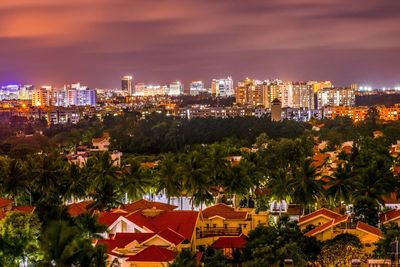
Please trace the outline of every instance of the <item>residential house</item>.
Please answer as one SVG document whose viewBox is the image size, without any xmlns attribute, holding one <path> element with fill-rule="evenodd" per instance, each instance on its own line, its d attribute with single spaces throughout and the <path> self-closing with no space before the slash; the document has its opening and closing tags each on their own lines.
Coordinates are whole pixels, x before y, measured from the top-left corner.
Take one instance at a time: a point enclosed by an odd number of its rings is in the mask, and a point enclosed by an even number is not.
<svg viewBox="0 0 400 267">
<path fill-rule="evenodd" d="M 332 219 L 324 223 L 305 233 L 306 236 L 315 236 L 318 240 L 325 241 L 331 239 L 340 234 L 347 233 L 352 234 L 358 237 L 363 245 L 365 253 L 372 253 L 375 248 L 375 244 L 374 243 L 384 237 L 381 230 L 373 226 L 367 224 L 361 221 L 357 221 L 353 219 L 351 215 L 342 215 L 338 217 L 333 213 L 332 214 L 335 218 Z M 322 218 L 325 216 L 320 216 L 318 217 Z"/>
<path fill-rule="evenodd" d="M 242 234 L 247 235 L 254 228 L 261 224 L 268 224 L 269 218 L 269 212 L 255 212 L 255 209 L 237 209 L 222 203 L 220 203 L 202 210 L 200 223 L 197 228 L 197 246 L 206 245 L 212 245 L 218 238 L 225 237 L 236 237 Z"/>
<path fill-rule="evenodd" d="M 306 215 L 299 218 L 298 223 L 299 228 L 302 230 L 306 229 L 311 226 L 316 227 L 317 227 L 333 220 L 333 219 L 341 217 L 342 215 L 340 214 L 324 208 L 323 208 L 316 211 Z"/>
</svg>

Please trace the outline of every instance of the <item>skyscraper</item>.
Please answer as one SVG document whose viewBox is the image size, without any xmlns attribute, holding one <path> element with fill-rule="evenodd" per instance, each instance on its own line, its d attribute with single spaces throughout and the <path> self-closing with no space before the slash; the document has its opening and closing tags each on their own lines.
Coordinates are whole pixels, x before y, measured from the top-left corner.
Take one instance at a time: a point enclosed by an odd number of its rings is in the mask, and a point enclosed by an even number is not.
<svg viewBox="0 0 400 267">
<path fill-rule="evenodd" d="M 134 95 L 134 88 L 132 84 L 133 84 L 133 76 L 123 76 L 121 80 L 121 90 L 124 91 L 128 92 L 129 95 Z"/>
<path fill-rule="evenodd" d="M 174 82 L 169 85 L 169 90 L 168 95 L 173 96 L 178 96 L 183 94 L 184 92 L 184 86 L 181 82 L 177 81 L 178 82 Z"/>
<path fill-rule="evenodd" d="M 190 85 L 190 95 L 199 95 L 201 93 L 206 92 L 205 88 L 204 87 L 204 83 L 201 81 L 193 81 Z"/>
<path fill-rule="evenodd" d="M 212 81 L 212 85 L 211 90 L 212 88 L 212 94 L 216 96 L 227 97 L 234 96 L 235 94 L 234 88 L 233 85 L 233 81 L 231 77 L 226 77 L 228 78 L 218 79 L 213 79 Z"/>
</svg>

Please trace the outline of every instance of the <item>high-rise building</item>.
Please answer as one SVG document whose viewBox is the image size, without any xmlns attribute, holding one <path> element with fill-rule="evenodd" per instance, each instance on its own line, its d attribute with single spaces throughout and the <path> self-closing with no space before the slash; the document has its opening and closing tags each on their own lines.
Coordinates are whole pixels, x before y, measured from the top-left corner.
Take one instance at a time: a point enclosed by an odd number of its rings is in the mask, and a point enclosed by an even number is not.
<svg viewBox="0 0 400 267">
<path fill-rule="evenodd" d="M 231 77 L 226 77 L 228 78 L 217 79 L 213 79 L 212 82 L 211 90 L 212 94 L 216 96 L 227 97 L 234 96 L 235 94 L 233 83 L 233 81 Z"/>
<path fill-rule="evenodd" d="M 135 92 L 134 91 L 135 88 L 133 86 L 133 76 L 125 75 L 127 76 L 123 76 L 121 80 L 121 89 L 122 91 L 126 91 L 129 95 L 134 95 Z"/>
<path fill-rule="evenodd" d="M 174 82 L 169 85 L 169 90 L 168 95 L 172 96 L 176 96 L 183 95 L 184 91 L 184 86 L 181 82 L 177 81 L 178 82 Z"/>
<path fill-rule="evenodd" d="M 291 107 L 296 108 L 303 108 L 314 109 L 314 93 L 313 86 L 305 82 L 297 82 L 293 83 L 293 102 Z"/>
<path fill-rule="evenodd" d="M 331 81 L 308 81 L 307 84 L 311 86 L 312 86 L 313 90 L 315 93 L 322 89 L 332 88 L 334 87 Z"/>
<path fill-rule="evenodd" d="M 354 106 L 355 104 L 355 90 L 350 88 L 332 88 L 328 89 L 323 89 L 317 92 L 317 108 L 321 108 L 327 106 Z"/>
<path fill-rule="evenodd" d="M 52 87 L 50 86 L 43 86 L 40 88 L 38 88 L 33 91 L 32 96 L 32 106 L 42 107 L 51 105 L 51 95 Z"/>
<path fill-rule="evenodd" d="M 236 89 L 236 102 L 237 104 L 246 105 L 258 106 L 259 105 L 264 105 L 264 99 L 266 98 L 265 93 L 266 93 L 264 89 L 265 89 L 263 82 L 247 78 L 243 81 L 238 83 L 238 85 Z"/>
<path fill-rule="evenodd" d="M 193 81 L 190 85 L 190 95 L 199 95 L 199 94 L 207 92 L 207 91 L 204 86 L 204 83 L 201 81 Z"/>
</svg>

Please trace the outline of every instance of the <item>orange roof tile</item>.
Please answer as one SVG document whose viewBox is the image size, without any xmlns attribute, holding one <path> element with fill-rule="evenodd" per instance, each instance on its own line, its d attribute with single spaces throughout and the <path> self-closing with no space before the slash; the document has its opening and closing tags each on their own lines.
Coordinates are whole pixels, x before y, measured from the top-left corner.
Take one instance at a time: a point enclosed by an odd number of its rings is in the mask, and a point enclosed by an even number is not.
<svg viewBox="0 0 400 267">
<path fill-rule="evenodd" d="M 33 206 L 16 206 L 11 210 L 18 211 L 25 213 L 32 213 L 35 209 L 35 207 Z"/>
<path fill-rule="evenodd" d="M 5 198 L 0 198 L 0 207 L 4 207 L 7 206 L 12 205 L 13 201 L 9 199 Z"/>
<path fill-rule="evenodd" d="M 383 235 L 382 231 L 379 229 L 373 226 L 372 226 L 360 221 L 359 220 L 356 226 L 357 229 L 362 230 L 377 236 L 382 237 Z"/>
<path fill-rule="evenodd" d="M 68 213 L 69 211 L 70 216 L 75 217 L 85 213 L 88 211 L 87 206 L 94 202 L 90 200 L 86 200 L 88 201 L 84 201 L 73 203 L 69 205 L 67 205 Z"/>
<path fill-rule="evenodd" d="M 340 214 L 330 210 L 323 208 L 311 213 L 304 216 L 299 219 L 299 224 L 303 224 L 306 222 L 314 219 L 321 216 L 326 217 L 330 219 L 341 217 L 341 215 Z"/>
<path fill-rule="evenodd" d="M 235 209 L 234 208 L 222 203 L 220 203 L 213 206 L 206 208 L 202 213 L 204 218 L 210 218 L 215 216 L 219 216 L 224 218 L 227 219 L 242 219 L 242 220 L 247 218 L 247 212 L 243 211 L 235 211 Z"/>
<path fill-rule="evenodd" d="M 380 214 L 380 220 L 382 224 L 384 224 L 391 221 L 396 219 L 400 217 L 400 210 L 398 209 L 393 209 L 391 210 L 390 210 Z"/>
</svg>

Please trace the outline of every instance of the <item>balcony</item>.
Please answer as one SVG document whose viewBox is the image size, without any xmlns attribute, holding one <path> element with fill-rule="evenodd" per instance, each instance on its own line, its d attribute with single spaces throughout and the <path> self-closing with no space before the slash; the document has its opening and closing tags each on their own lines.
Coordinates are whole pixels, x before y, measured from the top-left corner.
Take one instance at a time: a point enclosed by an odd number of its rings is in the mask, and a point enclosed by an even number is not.
<svg viewBox="0 0 400 267">
<path fill-rule="evenodd" d="M 239 227 L 214 227 L 212 228 L 204 228 L 203 230 L 199 229 L 196 229 L 196 237 L 198 238 L 202 238 L 220 236 L 239 236 L 242 232 L 241 228 Z"/>
</svg>

